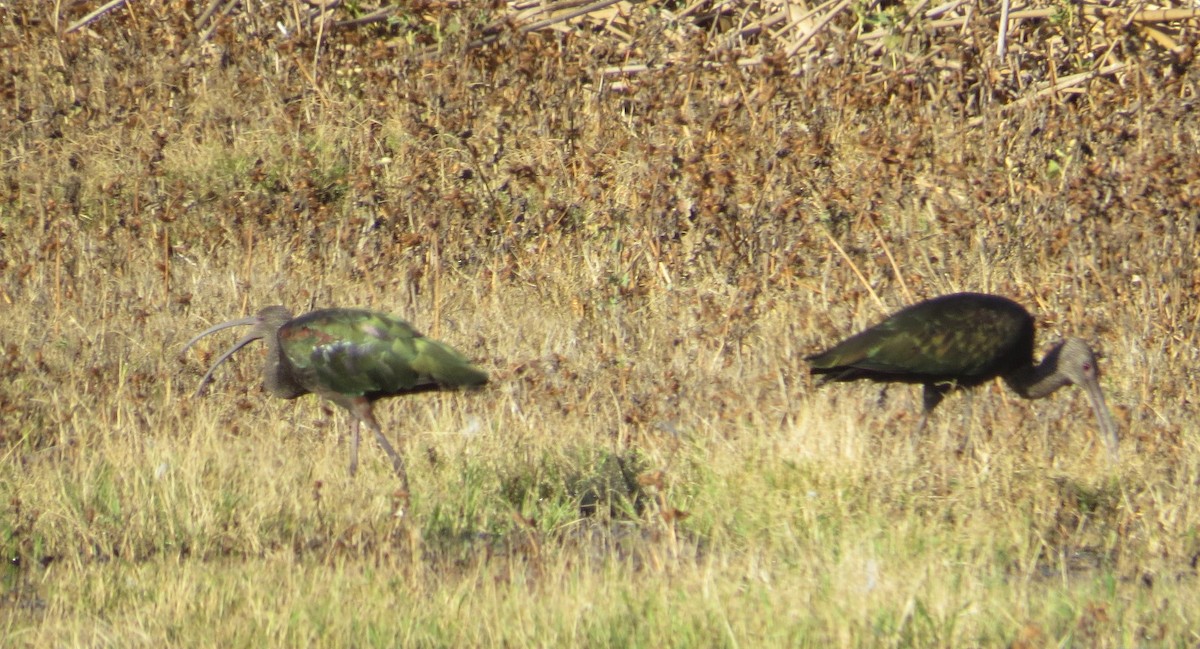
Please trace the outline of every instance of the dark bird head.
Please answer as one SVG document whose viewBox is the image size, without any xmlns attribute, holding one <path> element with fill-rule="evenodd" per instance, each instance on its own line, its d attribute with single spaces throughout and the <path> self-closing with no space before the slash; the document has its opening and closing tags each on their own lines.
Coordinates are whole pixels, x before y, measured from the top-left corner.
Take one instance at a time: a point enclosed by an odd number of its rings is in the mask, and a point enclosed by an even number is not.
<svg viewBox="0 0 1200 649">
<path fill-rule="evenodd" d="M 1087 393 L 1105 439 L 1111 458 L 1115 461 L 1117 457 L 1118 442 L 1116 425 L 1106 404 L 1099 382 L 1099 370 L 1095 355 L 1089 346 L 1083 340 L 1076 338 L 1069 338 L 1049 352 L 1041 364 L 1050 369 L 1052 373 L 1061 379 L 1062 384 L 1069 383 L 1080 387 Z M 1034 398 L 1045 395 L 1030 395 Z M 1059 386 L 1052 386 L 1050 391 Z"/>
<path fill-rule="evenodd" d="M 1098 381 L 1099 373 L 1095 355 L 1087 343 L 1078 338 L 1067 338 L 1058 346 L 1047 354 L 1046 361 L 1051 362 L 1058 373 L 1071 384 L 1083 386 Z"/>
<path fill-rule="evenodd" d="M 236 352 L 251 342 L 273 335 L 287 322 L 292 319 L 292 315 L 288 308 L 276 305 L 263 308 L 254 316 L 231 321 L 216 325 L 200 333 L 188 342 L 181 353 L 185 353 L 194 344 L 201 339 L 211 334 L 224 329 L 236 326 L 253 325 L 253 329 L 220 356 L 203 377 L 196 391 L 195 396 L 202 395 L 206 386 L 211 379 L 216 369 Z"/>
</svg>

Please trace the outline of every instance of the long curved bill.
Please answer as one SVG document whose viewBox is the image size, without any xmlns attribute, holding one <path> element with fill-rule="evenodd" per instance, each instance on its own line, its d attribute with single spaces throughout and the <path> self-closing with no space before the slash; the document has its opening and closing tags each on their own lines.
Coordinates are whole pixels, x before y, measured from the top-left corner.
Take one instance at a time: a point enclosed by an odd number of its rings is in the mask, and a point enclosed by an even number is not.
<svg viewBox="0 0 1200 649">
<path fill-rule="evenodd" d="M 249 343 L 262 337 L 262 334 L 257 331 L 253 331 L 236 342 L 233 346 L 221 355 L 205 374 L 193 396 L 197 397 L 202 395 L 206 386 L 210 382 L 215 371 L 218 367 L 236 352 Z M 253 325 L 258 323 L 258 317 L 248 317 L 216 325 L 202 332 L 189 341 L 180 353 L 184 353 L 199 340 L 211 334 L 224 329 L 236 326 Z"/>
<path fill-rule="evenodd" d="M 1083 387 L 1089 398 L 1096 415 L 1101 432 L 1104 436 L 1111 462 L 1115 464 L 1119 460 L 1117 426 L 1106 404 L 1101 388 L 1097 381 L 1089 381 Z"/>
</svg>

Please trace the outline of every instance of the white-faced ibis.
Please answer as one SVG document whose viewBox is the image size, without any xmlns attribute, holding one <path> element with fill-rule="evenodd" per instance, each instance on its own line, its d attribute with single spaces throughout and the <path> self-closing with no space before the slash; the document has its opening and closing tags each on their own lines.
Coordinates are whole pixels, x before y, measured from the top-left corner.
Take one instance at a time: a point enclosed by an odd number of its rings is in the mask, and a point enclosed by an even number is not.
<svg viewBox="0 0 1200 649">
<path fill-rule="evenodd" d="M 930 299 L 905 308 L 876 325 L 841 342 L 825 352 L 807 357 L 814 374 L 824 375 L 821 382 L 865 379 L 882 382 L 918 383 L 924 385 L 924 411 L 917 432 L 923 429 L 930 413 L 951 388 L 976 386 L 994 377 L 1001 377 L 1019 395 L 1030 400 L 1045 397 L 1067 384 L 1079 385 L 1089 396 L 1112 460 L 1117 461 L 1117 432 L 1099 384 L 1096 356 L 1083 340 L 1071 337 L 1055 345 L 1037 366 L 1033 363 L 1034 319 L 1022 306 L 1004 297 L 974 293 L 958 293 Z"/>
<path fill-rule="evenodd" d="M 390 460 L 407 493 L 407 476 L 403 461 L 385 437 L 372 411 L 372 402 L 383 397 L 465 386 L 478 386 L 487 382 L 487 375 L 473 366 L 459 353 L 444 343 L 424 337 L 405 322 L 390 316 L 365 310 L 347 309 L 325 309 L 313 311 L 295 318 L 284 306 L 270 306 L 259 311 L 256 316 L 223 323 L 205 330 L 186 344 L 184 352 L 203 337 L 229 327 L 253 324 L 253 329 L 219 357 L 201 380 L 195 396 L 201 395 L 217 367 L 245 345 L 257 339 L 264 339 L 269 347 L 263 373 L 265 386 L 271 394 L 288 400 L 313 392 L 345 408 L 353 416 L 349 470 L 353 476 L 357 467 L 360 422 L 370 428 Z"/>
</svg>

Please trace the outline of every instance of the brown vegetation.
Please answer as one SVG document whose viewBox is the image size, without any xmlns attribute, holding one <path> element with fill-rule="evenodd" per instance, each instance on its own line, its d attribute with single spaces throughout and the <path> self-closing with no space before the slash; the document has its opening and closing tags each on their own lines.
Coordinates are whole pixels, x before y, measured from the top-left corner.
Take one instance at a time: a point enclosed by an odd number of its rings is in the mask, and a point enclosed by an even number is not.
<svg viewBox="0 0 1200 649">
<path fill-rule="evenodd" d="M 208 3 L 121 3 L 85 22 L 98 3 L 8 3 L 0 8 L 0 544 L 5 556 L 0 634 L 21 645 L 691 645 L 1194 645 L 1200 528 L 1196 421 L 1200 158 L 1194 16 L 1175 6 L 1014 5 L 1005 31 L 993 3 L 552 3 L 425 2 L 394 6 L 213 1 Z M 188 398 L 216 347 L 180 358 L 180 345 L 208 325 L 278 303 L 294 309 L 356 305 L 396 314 L 467 354 L 494 378 L 484 393 L 418 396 L 385 405 L 392 439 L 405 439 L 414 499 L 404 511 L 383 454 L 367 446 L 358 478 L 346 478 L 339 414 L 312 400 L 279 403 L 262 393 L 253 352 L 226 367 L 206 399 Z M 951 397 L 916 448 L 907 442 L 920 410 L 916 391 L 852 385 L 815 389 L 800 358 L 914 300 L 958 289 L 1007 294 L 1038 315 L 1040 346 L 1065 334 L 1083 336 L 1102 353 L 1103 384 L 1121 428 L 1122 464 L 1109 470 L 1085 399 L 1076 391 L 1028 404 L 995 385 L 978 390 L 970 418 Z M 975 453 L 954 454 L 962 427 L 970 425 Z"/>
</svg>

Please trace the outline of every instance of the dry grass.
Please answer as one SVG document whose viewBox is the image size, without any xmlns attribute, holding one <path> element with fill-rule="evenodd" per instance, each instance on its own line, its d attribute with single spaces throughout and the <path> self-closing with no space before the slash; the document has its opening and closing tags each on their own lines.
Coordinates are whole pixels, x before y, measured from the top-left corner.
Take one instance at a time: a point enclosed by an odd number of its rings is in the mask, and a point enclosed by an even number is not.
<svg viewBox="0 0 1200 649">
<path fill-rule="evenodd" d="M 841 10 L 805 41 L 770 17 L 799 5 L 619 5 L 606 23 L 597 12 L 525 33 L 520 28 L 554 13 L 433 3 L 339 28 L 295 20 L 304 7 L 217 4 L 214 22 L 165 5 L 120 7 L 69 35 L 55 33 L 96 7 L 62 2 L 57 15 L 36 4 L 0 8 L 3 174 L 0 195 L 0 544 L 5 557 L 0 633 L 13 646 L 111 645 L 596 646 L 1194 646 L 1197 638 L 1200 475 L 1196 420 L 1200 156 L 1192 21 L 1156 22 L 1171 48 L 1138 23 L 1078 13 L 1022 22 L 1009 33 L 1009 59 L 993 62 L 995 23 L 956 4 L 964 26 L 952 31 L 868 5 Z M 841 385 L 814 390 L 801 357 L 911 301 L 959 289 L 1009 294 L 1038 314 L 1041 345 L 1065 334 L 1085 336 L 1103 352 L 1104 385 L 1122 430 L 1122 463 L 1108 468 L 1087 402 L 1074 390 L 1031 404 L 992 384 L 977 391 L 970 417 L 957 396 L 941 407 L 925 440 L 908 444 L 920 402 L 912 389 Z M 219 341 L 181 359 L 180 345 L 201 328 L 276 302 L 294 307 L 364 306 L 400 315 L 478 361 L 494 378 L 483 392 L 394 399 L 379 414 L 411 460 L 412 507 L 402 511 L 386 461 L 369 445 L 358 478 L 346 476 L 345 416 L 312 398 L 280 403 L 261 392 L 253 350 L 221 370 L 208 398 L 189 397 Z M 1058 79 L 1119 63 L 1123 68 L 1050 93 Z M 954 452 L 969 428 L 976 452 Z M 894 23 L 890 38 L 865 36 Z"/>
</svg>

